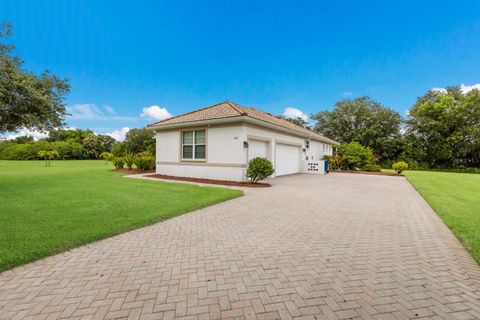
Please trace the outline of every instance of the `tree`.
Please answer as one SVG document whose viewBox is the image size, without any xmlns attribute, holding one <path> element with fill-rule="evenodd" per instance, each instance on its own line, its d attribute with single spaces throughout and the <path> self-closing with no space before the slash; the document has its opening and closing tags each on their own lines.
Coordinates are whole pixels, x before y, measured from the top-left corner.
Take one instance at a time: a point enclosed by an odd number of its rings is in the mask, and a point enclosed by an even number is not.
<svg viewBox="0 0 480 320">
<path fill-rule="evenodd" d="M 43 158 L 44 158 L 46 167 L 47 166 L 51 166 L 51 160 L 56 159 L 54 158 L 59 157 L 59 153 L 55 150 L 41 150 L 39 151 L 38 152 L 38 157 Z"/>
<path fill-rule="evenodd" d="M 16 137 L 13 141 L 14 143 L 21 144 L 32 143 L 34 142 L 34 138 L 32 136 L 24 135 L 22 136 Z"/>
<path fill-rule="evenodd" d="M 110 152 L 113 146 L 116 142 L 116 140 L 112 137 L 108 135 L 104 135 L 100 134 L 98 136 L 99 141 L 102 146 L 103 150 Z"/>
<path fill-rule="evenodd" d="M 82 143 L 85 148 L 87 153 L 90 158 L 95 159 L 104 151 L 103 145 L 98 136 L 93 133 L 90 134 L 89 134 L 83 139 Z"/>
<path fill-rule="evenodd" d="M 154 131 L 143 128 L 139 129 L 135 128 L 130 130 L 126 135 L 124 143 L 126 151 L 132 153 L 138 153 L 144 151 L 148 151 L 154 154 L 155 150 L 155 146 Z"/>
<path fill-rule="evenodd" d="M 100 158 L 104 160 L 106 165 L 107 163 L 108 165 L 108 162 L 112 160 L 113 156 L 114 157 L 112 153 L 108 152 L 103 152 L 100 154 Z"/>
<path fill-rule="evenodd" d="M 94 132 L 88 129 L 87 130 L 77 129 L 73 130 L 63 129 L 53 129 L 49 131 L 49 135 L 47 139 L 47 140 L 51 142 L 60 141 L 71 141 L 79 143 L 83 143 L 83 141 L 88 135 L 93 134 L 94 134 Z"/>
<path fill-rule="evenodd" d="M 302 118 L 300 117 L 293 118 L 287 117 L 283 115 L 278 115 L 277 118 L 282 119 L 288 121 L 297 125 L 305 128 L 311 130 L 309 123 Z"/>
<path fill-rule="evenodd" d="M 63 125 L 66 112 L 64 100 L 66 95 L 69 91 L 70 87 L 66 79 L 61 79 L 53 75 L 46 71 L 39 75 L 36 75 L 22 67 L 23 61 L 12 53 L 15 49 L 14 45 L 3 42 L 7 39 L 12 36 L 12 28 L 10 23 L 1 23 L 0 29 L 0 132 L 15 131 L 21 128 L 35 129 L 42 131 L 48 130 L 55 127 L 59 127 Z"/>
<path fill-rule="evenodd" d="M 388 108 L 366 96 L 354 99 L 347 99 L 336 103 L 333 111 L 322 111 L 312 116 L 312 118 L 317 121 L 314 130 L 341 143 L 358 142 L 362 145 L 372 148 L 374 154 L 383 160 L 391 159 L 395 159 L 401 151 L 403 142 L 400 132 L 400 128 L 402 121 L 400 114 L 392 109 Z"/>
<path fill-rule="evenodd" d="M 463 95 L 459 87 L 450 87 L 443 91 L 430 91 L 418 99 L 415 104 L 409 111 L 409 115 L 406 123 L 405 138 L 406 144 L 404 154 L 405 159 L 412 159 L 420 162 L 425 166 L 437 168 L 464 167 L 473 167 L 480 166 L 480 91 L 475 89 Z"/>
</svg>

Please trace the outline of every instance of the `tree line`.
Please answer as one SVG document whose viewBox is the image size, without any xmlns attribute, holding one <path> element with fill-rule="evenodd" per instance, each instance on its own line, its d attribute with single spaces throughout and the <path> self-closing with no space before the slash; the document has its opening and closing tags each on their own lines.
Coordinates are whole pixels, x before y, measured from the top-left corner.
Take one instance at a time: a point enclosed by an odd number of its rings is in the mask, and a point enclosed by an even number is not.
<svg viewBox="0 0 480 320">
<path fill-rule="evenodd" d="M 14 139 L 0 142 L 0 159 L 7 160 L 33 160 L 39 158 L 38 152 L 45 150 L 47 151 L 54 150 L 58 152 L 57 159 L 98 159 L 102 153 L 106 152 L 111 153 L 118 157 L 127 154 L 135 154 L 143 152 L 154 154 L 155 148 L 155 141 L 153 131 L 142 128 L 138 129 L 133 128 L 127 133 L 124 141 L 120 142 L 108 135 L 96 134 L 90 130 L 77 129 L 73 130 L 59 129 L 51 130 L 47 138 L 36 141 L 30 136 L 21 136 Z"/>
<path fill-rule="evenodd" d="M 409 163 L 411 168 L 428 168 L 435 169 L 480 167 L 480 92 L 477 88 L 464 94 L 459 87 L 454 86 L 441 90 L 431 90 L 418 98 L 409 111 L 405 119 L 396 111 L 366 96 L 353 99 L 347 99 L 337 102 L 331 111 L 322 111 L 311 116 L 315 123 L 313 130 L 343 144 L 357 142 L 364 146 L 371 148 L 378 163 L 390 164 L 391 162 L 400 160 Z M 308 128 L 308 124 L 302 118 L 288 120 Z"/>
</svg>

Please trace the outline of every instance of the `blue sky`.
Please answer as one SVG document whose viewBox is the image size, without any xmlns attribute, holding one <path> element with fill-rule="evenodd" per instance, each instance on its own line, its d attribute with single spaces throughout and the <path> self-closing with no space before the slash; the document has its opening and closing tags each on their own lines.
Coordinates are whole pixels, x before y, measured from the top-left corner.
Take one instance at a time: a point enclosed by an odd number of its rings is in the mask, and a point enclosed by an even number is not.
<svg viewBox="0 0 480 320">
<path fill-rule="evenodd" d="M 25 61 L 25 67 L 37 72 L 47 69 L 60 76 L 69 78 L 72 88 L 67 100 L 72 117 L 66 119 L 70 127 L 90 128 L 99 133 L 112 133 L 127 127 L 141 127 L 168 113 L 174 115 L 226 100 L 249 106 L 254 106 L 274 114 L 282 114 L 287 107 L 299 109 L 306 114 L 332 108 L 336 101 L 366 95 L 404 114 L 417 97 L 432 88 L 460 84 L 473 85 L 480 82 L 480 1 L 180 1 L 43 1 L 1 0 L 0 5 L 0 19 L 13 22 L 17 52 Z"/>
</svg>

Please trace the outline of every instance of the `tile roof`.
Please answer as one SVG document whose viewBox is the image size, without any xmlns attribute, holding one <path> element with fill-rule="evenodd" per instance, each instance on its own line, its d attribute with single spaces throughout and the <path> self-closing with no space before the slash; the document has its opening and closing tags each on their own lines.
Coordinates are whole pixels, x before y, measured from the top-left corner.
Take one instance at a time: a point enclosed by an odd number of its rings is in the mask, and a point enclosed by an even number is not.
<svg viewBox="0 0 480 320">
<path fill-rule="evenodd" d="M 158 127 L 167 126 L 175 124 L 189 123 L 199 121 L 203 121 L 244 116 L 259 120 L 295 131 L 301 135 L 319 139 L 335 144 L 336 142 L 319 134 L 286 120 L 278 118 L 270 114 L 251 107 L 245 107 L 229 101 L 225 101 L 214 105 L 180 115 L 150 124 L 148 127 Z"/>
</svg>

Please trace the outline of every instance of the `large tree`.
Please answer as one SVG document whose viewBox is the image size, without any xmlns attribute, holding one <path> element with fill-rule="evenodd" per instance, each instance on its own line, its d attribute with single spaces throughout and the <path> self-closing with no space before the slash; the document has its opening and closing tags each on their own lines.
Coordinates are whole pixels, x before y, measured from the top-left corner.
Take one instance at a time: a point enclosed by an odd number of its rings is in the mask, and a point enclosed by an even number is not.
<svg viewBox="0 0 480 320">
<path fill-rule="evenodd" d="M 308 122 L 303 119 L 304 118 L 298 117 L 294 118 L 283 116 L 285 115 L 278 115 L 276 117 L 290 122 L 305 128 L 310 130 L 311 128 Z"/>
<path fill-rule="evenodd" d="M 430 91 L 418 99 L 415 104 L 409 111 L 409 115 L 406 124 L 405 141 L 406 139 L 405 157 L 416 160 L 424 165 L 437 168 L 452 167 L 469 167 L 480 166 L 480 91 L 475 89 L 463 95 L 459 87 L 450 87 L 443 91 Z"/>
<path fill-rule="evenodd" d="M 322 111 L 312 116 L 313 119 L 317 121 L 314 130 L 328 137 L 343 143 L 347 143 L 355 141 L 365 146 L 372 148 L 376 156 L 380 157 L 382 160 L 395 159 L 401 150 L 402 142 L 400 132 L 400 128 L 402 121 L 400 114 L 392 109 L 388 108 L 366 96 L 354 99 L 347 99 L 336 103 L 333 111 Z"/>
<path fill-rule="evenodd" d="M 38 76 L 22 67 L 23 61 L 13 53 L 15 46 L 8 42 L 8 38 L 12 36 L 12 31 L 11 24 L 5 22 L 0 25 L 0 132 L 11 131 L 15 131 L 21 128 L 25 128 L 39 130 L 43 131 L 64 125 L 64 118 L 66 114 L 64 99 L 70 88 L 67 80 L 58 78 L 46 71 Z"/>
<path fill-rule="evenodd" d="M 153 131 L 145 128 L 133 128 L 135 129 L 130 129 L 125 138 L 124 145 L 126 151 L 132 153 L 136 153 L 144 151 L 149 151 L 153 153 L 155 152 L 155 135 Z"/>
</svg>

